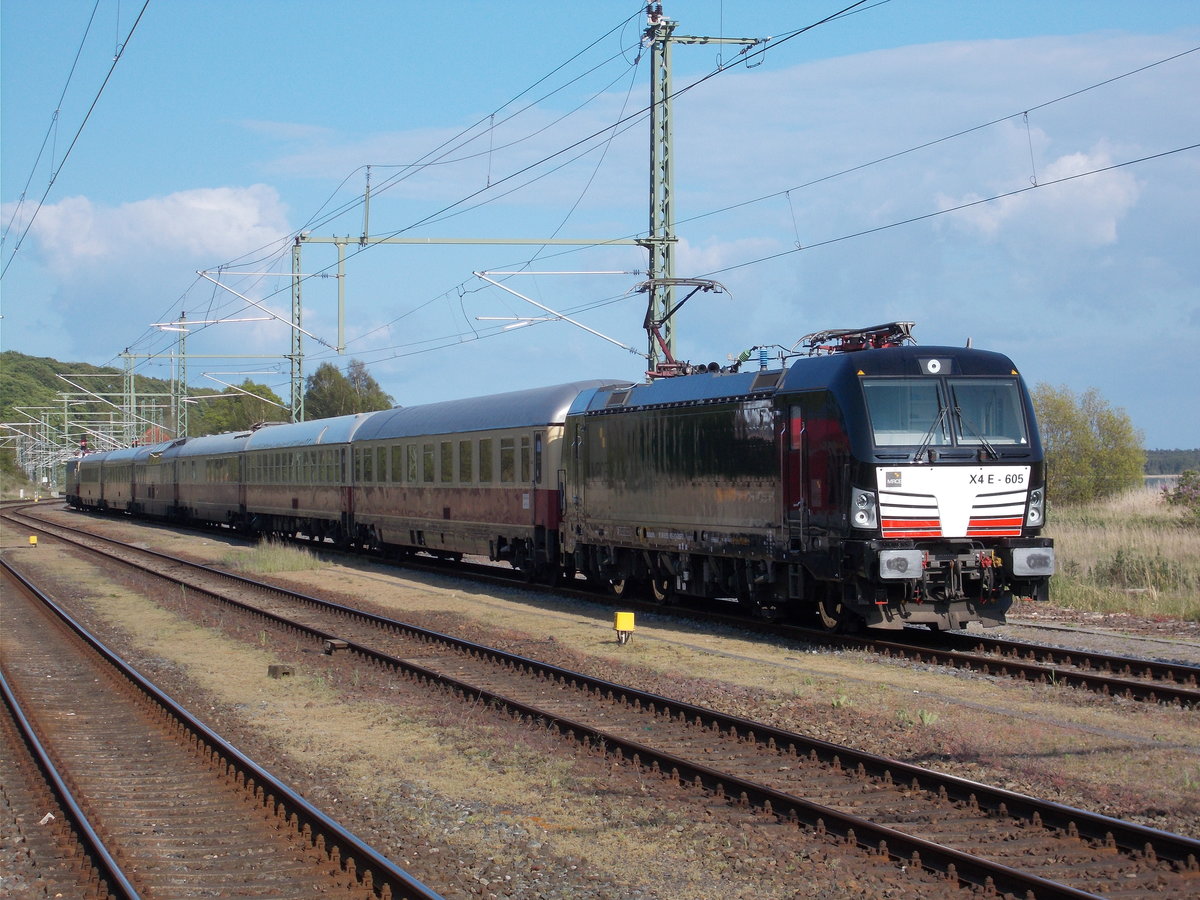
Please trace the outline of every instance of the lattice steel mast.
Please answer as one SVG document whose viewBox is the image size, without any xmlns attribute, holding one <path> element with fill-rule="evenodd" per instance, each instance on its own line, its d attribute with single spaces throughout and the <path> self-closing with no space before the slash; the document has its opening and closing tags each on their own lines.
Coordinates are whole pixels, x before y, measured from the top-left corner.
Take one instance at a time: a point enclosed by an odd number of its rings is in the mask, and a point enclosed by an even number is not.
<svg viewBox="0 0 1200 900">
<path fill-rule="evenodd" d="M 672 164 L 672 95 L 671 44 L 728 44 L 751 46 L 769 39 L 676 35 L 674 31 L 678 23 L 663 14 L 662 4 L 649 4 L 647 8 L 647 25 L 642 42 L 651 49 L 651 153 L 649 234 L 645 242 L 649 253 L 648 306 L 647 321 L 662 322 L 662 337 L 670 356 L 674 356 L 674 327 L 668 312 L 674 309 L 675 250 L 676 242 L 673 205 L 674 179 Z M 648 334 L 648 351 L 649 369 L 654 370 L 662 358 L 656 336 Z"/>
</svg>

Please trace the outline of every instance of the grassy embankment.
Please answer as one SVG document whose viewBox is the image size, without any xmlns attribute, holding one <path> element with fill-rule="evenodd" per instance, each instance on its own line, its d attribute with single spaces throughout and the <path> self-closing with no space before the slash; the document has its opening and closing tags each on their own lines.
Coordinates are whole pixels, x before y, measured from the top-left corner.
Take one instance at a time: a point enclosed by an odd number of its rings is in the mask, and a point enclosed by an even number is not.
<svg viewBox="0 0 1200 900">
<path fill-rule="evenodd" d="M 1200 622 L 1200 527 L 1180 509 L 1165 504 L 1157 492 L 1139 491 L 1115 499 L 1072 507 L 1056 507 L 1049 513 L 1046 534 L 1054 538 L 1059 571 L 1051 583 L 1051 602 L 1057 605 L 1097 612 L 1125 612 L 1148 617 L 1160 616 Z"/>
</svg>

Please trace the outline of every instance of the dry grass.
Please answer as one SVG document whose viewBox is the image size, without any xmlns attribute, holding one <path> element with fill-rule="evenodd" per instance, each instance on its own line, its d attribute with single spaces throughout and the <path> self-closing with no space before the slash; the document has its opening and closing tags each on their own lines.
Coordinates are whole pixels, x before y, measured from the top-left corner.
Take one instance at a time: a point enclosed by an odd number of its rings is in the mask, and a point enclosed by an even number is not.
<svg viewBox="0 0 1200 900">
<path fill-rule="evenodd" d="M 1054 508 L 1046 531 L 1055 541 L 1060 573 L 1051 581 L 1051 600 L 1065 606 L 1099 612 L 1124 612 L 1145 616 L 1161 616 L 1200 621 L 1200 531 L 1182 510 L 1165 505 L 1155 491 L 1137 491 L 1111 500 L 1072 507 Z"/>
<path fill-rule="evenodd" d="M 271 540 L 263 540 L 250 550 L 236 549 L 227 554 L 221 559 L 220 564 L 239 571 L 261 574 L 271 574 L 319 569 L 325 564 L 308 550 Z"/>
</svg>

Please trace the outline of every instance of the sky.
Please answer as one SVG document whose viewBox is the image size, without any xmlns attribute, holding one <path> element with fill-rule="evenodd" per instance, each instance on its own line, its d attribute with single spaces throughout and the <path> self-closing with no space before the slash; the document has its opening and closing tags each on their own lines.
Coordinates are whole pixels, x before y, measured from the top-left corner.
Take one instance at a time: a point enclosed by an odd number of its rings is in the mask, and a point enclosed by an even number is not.
<svg viewBox="0 0 1200 900">
<path fill-rule="evenodd" d="M 408 405 L 598 377 L 642 379 L 647 252 L 637 245 L 601 243 L 645 236 L 649 226 L 649 52 L 641 46 L 644 6 L 615 0 L 582 3 L 265 0 L 5 0 L 0 7 L 0 208 L 3 220 L 1 350 L 118 367 L 127 352 L 141 374 L 170 379 L 180 332 L 155 326 L 187 318 L 188 383 L 214 389 L 249 378 L 289 397 L 292 243 L 301 232 L 304 373 L 359 358 L 398 404 Z M 772 39 L 741 55 L 738 45 L 674 44 L 673 162 L 677 276 L 715 279 L 725 291 L 695 294 L 674 318 L 678 357 L 722 364 L 750 347 L 790 348 L 808 332 L 906 320 L 921 345 L 975 346 L 1007 353 L 1028 383 L 1092 390 L 1129 415 L 1150 449 L 1200 448 L 1200 6 L 1192 0 L 994 0 L 873 0 L 811 29 L 854 0 L 676 0 L 663 4 L 679 35 Z M 344 263 L 344 347 L 339 348 L 337 251 L 315 239 L 363 236 L 428 240 L 418 244 L 350 242 Z M 581 245 L 503 243 L 556 238 Z"/>
</svg>

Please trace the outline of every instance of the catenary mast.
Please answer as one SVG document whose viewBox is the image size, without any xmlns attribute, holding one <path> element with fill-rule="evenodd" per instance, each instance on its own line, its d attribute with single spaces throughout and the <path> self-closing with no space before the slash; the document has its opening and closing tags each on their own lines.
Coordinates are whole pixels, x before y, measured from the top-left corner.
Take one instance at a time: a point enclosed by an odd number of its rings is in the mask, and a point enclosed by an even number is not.
<svg viewBox="0 0 1200 900">
<path fill-rule="evenodd" d="M 649 234 L 645 242 L 649 253 L 648 306 L 648 321 L 662 321 L 662 336 L 670 354 L 674 356 L 674 327 L 667 313 L 674 308 L 675 248 L 677 240 L 674 230 L 672 148 L 672 97 L 671 44 L 734 44 L 748 47 L 770 39 L 738 38 L 680 35 L 674 33 L 678 23 L 663 14 L 662 4 L 648 4 L 647 9 L 647 25 L 642 41 L 651 49 L 651 95 L 650 118 L 651 127 L 650 206 Z M 661 352 L 654 335 L 648 337 L 649 368 L 654 371 L 661 358 Z"/>
</svg>

